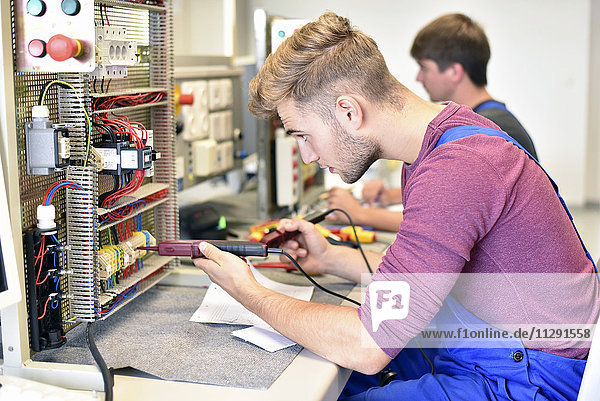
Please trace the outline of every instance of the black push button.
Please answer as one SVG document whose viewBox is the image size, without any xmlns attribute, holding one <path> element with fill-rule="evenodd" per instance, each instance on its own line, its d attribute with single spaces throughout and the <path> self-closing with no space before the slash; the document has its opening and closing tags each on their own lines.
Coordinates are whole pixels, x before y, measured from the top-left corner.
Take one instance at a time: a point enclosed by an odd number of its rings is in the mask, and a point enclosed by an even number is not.
<svg viewBox="0 0 600 401">
<path fill-rule="evenodd" d="M 518 350 L 513 353 L 513 359 L 515 362 L 519 362 L 522 361 L 524 356 L 522 351 Z"/>
</svg>

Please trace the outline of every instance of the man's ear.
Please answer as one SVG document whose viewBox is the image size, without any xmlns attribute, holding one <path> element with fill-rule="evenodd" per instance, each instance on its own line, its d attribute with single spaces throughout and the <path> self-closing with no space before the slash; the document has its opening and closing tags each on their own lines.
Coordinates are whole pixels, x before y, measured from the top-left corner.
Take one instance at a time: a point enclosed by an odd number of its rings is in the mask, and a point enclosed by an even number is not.
<svg viewBox="0 0 600 401">
<path fill-rule="evenodd" d="M 346 128 L 351 128 L 355 130 L 359 129 L 363 123 L 363 109 L 360 102 L 355 97 L 345 95 L 337 97 L 336 102 L 335 115 L 339 123 Z"/>
<path fill-rule="evenodd" d="M 455 62 L 450 65 L 444 73 L 449 73 L 450 79 L 451 77 L 452 82 L 457 83 L 459 83 L 464 79 L 466 72 L 463 65 Z"/>
</svg>

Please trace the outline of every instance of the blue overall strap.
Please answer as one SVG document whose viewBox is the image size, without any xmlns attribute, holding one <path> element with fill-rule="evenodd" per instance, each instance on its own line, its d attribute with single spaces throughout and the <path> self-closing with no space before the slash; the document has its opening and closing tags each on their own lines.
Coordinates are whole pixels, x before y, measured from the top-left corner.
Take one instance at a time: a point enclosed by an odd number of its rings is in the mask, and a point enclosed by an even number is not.
<svg viewBox="0 0 600 401">
<path fill-rule="evenodd" d="M 486 109 L 493 108 L 503 109 L 504 110 L 510 113 L 504 104 L 494 100 L 489 100 L 480 104 L 473 109 L 476 113 L 478 113 Z"/>
<path fill-rule="evenodd" d="M 600 280 L 600 274 L 599 274 L 595 263 L 591 255 L 587 249 L 574 223 L 573 218 L 564 200 L 560 194 L 558 187 L 547 172 L 544 169 L 538 161 L 533 157 L 514 139 L 504 132 L 493 128 L 477 126 L 459 126 L 450 129 L 443 133 L 436 144 L 436 148 L 446 143 L 469 136 L 479 134 L 499 137 L 511 142 L 527 154 L 531 160 L 535 162 L 539 166 L 549 179 L 562 205 L 570 219 L 574 229 L 577 234 L 581 244 L 588 258 L 592 263 L 597 274 Z"/>
</svg>

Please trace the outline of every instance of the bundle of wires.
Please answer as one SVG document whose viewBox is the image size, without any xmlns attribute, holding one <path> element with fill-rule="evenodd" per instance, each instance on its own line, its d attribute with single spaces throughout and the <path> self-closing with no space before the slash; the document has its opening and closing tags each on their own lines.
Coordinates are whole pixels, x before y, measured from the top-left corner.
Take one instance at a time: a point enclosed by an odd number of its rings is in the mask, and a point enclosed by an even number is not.
<svg viewBox="0 0 600 401">
<path fill-rule="evenodd" d="M 142 93 L 127 95 L 122 95 L 108 96 L 95 99 L 92 104 L 92 110 L 97 111 L 110 110 L 116 107 L 125 107 L 156 103 L 161 101 L 167 95 L 163 92 L 150 92 L 146 93 Z"/>
<path fill-rule="evenodd" d="M 102 217 L 100 224 L 104 224 L 123 220 L 127 218 L 139 208 L 146 205 L 146 200 L 139 200 L 132 203 L 124 206 L 115 210 L 107 212 L 107 214 Z"/>
<path fill-rule="evenodd" d="M 51 204 L 56 191 L 64 187 L 84 191 L 84 188 L 78 184 L 72 181 L 66 180 L 60 180 L 55 182 L 47 188 L 44 195 L 42 204 L 45 206 L 49 206 Z"/>
<path fill-rule="evenodd" d="M 35 266 L 37 271 L 36 280 L 36 285 L 39 286 L 44 284 L 50 276 L 50 271 L 47 272 L 46 275 L 42 281 L 40 281 L 40 275 L 44 259 L 48 251 L 48 247 L 45 240 L 46 236 L 42 236 L 38 253 L 35 257 Z M 59 305 L 57 297 L 60 287 L 60 276 L 58 272 L 54 276 L 55 291 L 49 295 L 45 303 L 43 313 L 36 319 L 41 320 L 46 316 L 48 304 L 52 300 L 51 305 L 52 309 L 57 309 Z M 60 250 L 63 270 L 64 270 L 65 260 L 64 252 L 62 249 L 62 245 L 53 233 L 50 237 L 59 250 Z M 54 270 L 58 269 L 59 264 L 57 260 L 58 252 L 54 252 L 53 265 Z"/>
<path fill-rule="evenodd" d="M 126 116 L 120 115 L 113 115 L 117 118 L 109 118 L 105 113 L 94 115 L 94 125 L 101 134 L 107 136 L 109 142 L 114 143 L 126 141 L 133 143 L 136 149 L 140 149 L 145 147 L 148 137 L 147 131 L 143 124 L 136 122 L 131 122 Z M 115 184 L 112 190 L 108 193 L 101 196 L 100 201 L 101 208 L 109 208 L 121 197 L 135 192 L 141 186 L 145 176 L 144 170 L 136 170 L 133 172 L 123 174 L 119 177 L 115 176 Z"/>
<path fill-rule="evenodd" d="M 99 311 L 94 308 L 96 313 L 101 315 L 105 315 L 109 313 L 120 304 L 123 300 L 133 298 L 137 292 L 137 288 L 138 284 L 136 283 L 135 285 L 123 292 L 117 296 L 112 304 L 108 307 Z"/>
<path fill-rule="evenodd" d="M 44 284 L 50 276 L 50 272 L 47 272 L 45 277 L 40 282 L 40 277 L 43 264 L 50 245 L 46 243 L 46 239 L 47 235 L 42 235 L 37 255 L 35 257 L 35 267 L 37 271 L 36 280 L 36 285 L 39 286 Z M 51 205 L 54 196 L 59 189 L 64 188 L 69 188 L 84 191 L 84 188 L 72 181 L 66 180 L 60 180 L 55 182 L 50 186 L 46 190 L 43 198 L 42 205 L 47 206 Z M 56 274 L 54 280 L 56 287 L 56 292 L 49 295 L 44 306 L 44 313 L 38 317 L 38 321 L 44 318 L 47 312 L 47 306 L 53 296 L 58 295 L 60 282 L 60 278 L 58 274 Z M 62 245 L 55 235 L 51 234 L 50 236 L 55 244 L 61 251 L 62 262 L 64 267 L 65 259 L 64 253 L 62 250 Z M 58 306 L 58 301 L 53 298 L 52 307 L 55 310 Z M 55 252 L 54 261 L 53 260 L 55 270 L 57 267 L 56 254 Z"/>
<path fill-rule="evenodd" d="M 131 122 L 127 116 L 112 113 L 115 118 L 109 118 L 106 113 L 102 113 L 93 116 L 93 126 L 97 128 L 98 132 L 103 135 L 108 137 L 108 140 L 112 142 L 123 141 L 130 141 L 138 148 L 142 148 L 145 146 L 148 139 L 148 134 L 147 130 L 143 124 L 138 122 Z"/>
<path fill-rule="evenodd" d="M 145 176 L 143 171 L 136 170 L 133 174 L 131 179 L 128 180 L 127 183 L 117 190 L 112 192 L 103 198 L 100 207 L 107 209 L 112 207 L 117 200 L 124 196 L 132 193 L 139 189 L 143 181 Z"/>
<path fill-rule="evenodd" d="M 168 192 L 168 188 L 166 188 L 137 201 L 114 210 L 107 212 L 102 218 L 100 224 L 105 224 L 126 219 L 133 213 L 141 207 L 145 206 L 148 202 L 152 202 L 157 201 L 165 197 Z"/>
</svg>

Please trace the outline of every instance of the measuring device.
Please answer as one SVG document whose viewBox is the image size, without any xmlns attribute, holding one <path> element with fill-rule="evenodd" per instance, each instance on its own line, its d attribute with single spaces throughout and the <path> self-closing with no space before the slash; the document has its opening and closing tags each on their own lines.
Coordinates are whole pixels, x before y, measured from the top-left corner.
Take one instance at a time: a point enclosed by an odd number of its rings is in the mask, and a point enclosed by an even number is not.
<svg viewBox="0 0 600 401">
<path fill-rule="evenodd" d="M 154 251 L 163 256 L 182 256 L 189 257 L 193 259 L 202 257 L 204 256 L 199 249 L 199 244 L 203 242 L 207 242 L 223 251 L 229 252 L 238 256 L 251 256 L 266 257 L 268 254 L 268 247 L 266 244 L 248 241 L 207 240 L 182 240 L 178 241 L 167 241 L 158 243 L 157 246 L 148 246 L 138 247 L 139 250 Z"/>
</svg>

